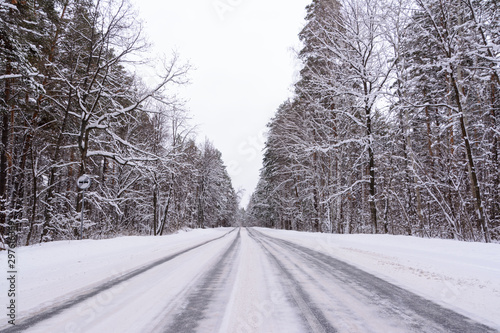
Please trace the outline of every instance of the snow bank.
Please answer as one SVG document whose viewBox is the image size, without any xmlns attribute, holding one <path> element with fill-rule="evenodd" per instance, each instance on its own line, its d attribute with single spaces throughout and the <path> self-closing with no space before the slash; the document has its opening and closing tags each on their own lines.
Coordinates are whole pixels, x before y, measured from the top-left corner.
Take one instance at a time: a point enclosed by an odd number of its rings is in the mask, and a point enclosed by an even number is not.
<svg viewBox="0 0 500 333">
<path fill-rule="evenodd" d="M 287 240 L 332 256 L 346 262 L 446 307 L 494 328 L 500 330 L 500 244 L 471 243 L 437 239 L 426 239 L 404 236 L 380 235 L 339 235 L 275 230 L 259 228 L 258 230 L 270 236 Z"/>
</svg>

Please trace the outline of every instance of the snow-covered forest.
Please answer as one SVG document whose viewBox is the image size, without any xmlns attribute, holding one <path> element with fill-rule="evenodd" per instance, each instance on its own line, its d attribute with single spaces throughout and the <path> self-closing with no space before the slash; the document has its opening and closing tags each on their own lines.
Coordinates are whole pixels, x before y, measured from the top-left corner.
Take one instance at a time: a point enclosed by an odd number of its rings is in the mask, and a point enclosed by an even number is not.
<svg viewBox="0 0 500 333">
<path fill-rule="evenodd" d="M 294 230 L 339 233 L 387 233 L 488 242 L 500 239 L 500 118 L 500 8 L 497 0 L 313 0 L 307 8 L 306 23 L 299 35 L 303 47 L 297 55 L 304 65 L 294 86 L 294 97 L 283 102 L 270 122 L 260 179 L 248 205 L 246 222 L 253 225 Z M 0 236 L 2 242 L 15 238 L 18 245 L 80 237 L 81 216 L 84 211 L 84 238 L 104 238 L 120 235 L 160 235 L 186 227 L 230 226 L 238 217 L 238 198 L 218 149 L 208 140 L 197 142 L 185 103 L 176 96 L 178 88 L 188 83 L 190 66 L 176 54 L 166 59 L 152 59 L 137 14 L 127 0 L 81 1 L 55 0 L 0 0 Z M 75 184 L 82 174 L 92 177 L 92 186 L 84 193 Z M 143 68 L 155 68 L 156 79 L 150 77 Z"/>
<path fill-rule="evenodd" d="M 490 242 L 500 238 L 500 165 L 498 156 L 500 129 L 500 57 L 500 8 L 497 0 L 314 0 L 307 8 L 307 22 L 299 36 L 304 45 L 298 56 L 304 65 L 295 87 L 295 96 L 281 105 L 268 126 L 269 131 L 259 184 L 251 199 L 247 213 L 251 224 L 284 229 L 341 233 L 386 233 Z"/>
<path fill-rule="evenodd" d="M 231 226 L 238 209 L 238 199 L 219 152 L 208 140 L 201 144 L 197 143 L 185 106 L 175 95 L 176 87 L 187 84 L 189 67 L 174 54 L 168 59 L 149 59 L 148 46 L 136 13 L 126 0 L 80 1 L 54 0 L 0 0 L 0 112 L 1 120 L 0 233 L 2 245 L 10 237 L 9 244 L 16 238 L 18 245 L 79 237 L 82 206 L 82 191 L 77 189 L 76 182 L 81 175 L 90 175 L 93 185 L 85 192 L 83 238 L 102 238 L 128 234 L 159 235 L 186 227 Z M 157 77 L 153 86 L 135 69 L 155 66 Z"/>
</svg>

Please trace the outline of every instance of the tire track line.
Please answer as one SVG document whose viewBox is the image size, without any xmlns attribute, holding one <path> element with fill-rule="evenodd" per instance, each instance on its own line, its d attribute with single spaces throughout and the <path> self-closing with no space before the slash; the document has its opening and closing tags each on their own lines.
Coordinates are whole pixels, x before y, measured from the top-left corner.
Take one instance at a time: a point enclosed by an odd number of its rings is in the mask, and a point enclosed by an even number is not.
<svg viewBox="0 0 500 333">
<path fill-rule="evenodd" d="M 81 303 L 111 288 L 136 277 L 171 260 L 188 252 L 225 237 L 236 230 L 238 228 L 235 228 L 221 236 L 201 243 L 178 252 L 167 256 L 133 270 L 118 277 L 105 282 L 100 285 L 64 301 L 54 304 L 32 316 L 19 319 L 17 325 L 6 328 L 1 328 L 2 332 L 8 333 L 21 332 L 39 323 L 49 319 L 63 312 L 63 311 Z"/>
<path fill-rule="evenodd" d="M 248 229 L 248 232 L 252 239 L 260 245 L 264 251 L 272 260 L 272 261 L 279 270 L 286 278 L 284 281 L 286 288 L 300 310 L 304 320 L 310 328 L 310 332 L 317 333 L 335 333 L 337 331 L 328 321 L 320 309 L 314 306 L 310 298 L 304 290 L 300 286 L 299 282 L 295 279 L 290 271 L 286 269 L 281 262 L 273 252 L 280 251 L 274 248 L 275 244 L 262 234 L 254 230 Z"/>
<path fill-rule="evenodd" d="M 391 312 L 393 316 L 407 316 L 413 319 L 414 324 L 413 328 L 421 331 L 425 331 L 431 328 L 447 332 L 463 333 L 468 332 L 474 333 L 478 332 L 491 333 L 498 331 L 458 313 L 384 280 L 347 263 L 327 255 L 292 242 L 272 237 L 255 230 L 261 237 L 279 246 L 287 251 L 291 251 L 302 257 L 304 261 L 315 263 L 323 272 L 331 274 L 333 278 L 348 286 L 356 287 L 372 296 L 373 304 L 381 309 Z M 432 326 L 426 328 L 425 322 Z"/>
<path fill-rule="evenodd" d="M 174 321 L 160 331 L 165 332 L 178 332 L 189 333 L 196 332 L 199 327 L 200 323 L 204 318 L 204 313 L 209 307 L 217 291 L 223 287 L 224 283 L 228 277 L 223 275 L 224 271 L 231 265 L 236 255 L 241 241 L 239 230 L 236 238 L 226 250 L 219 258 L 212 268 L 207 271 L 200 280 L 201 281 L 192 293 L 187 298 L 185 305 L 181 311 L 175 315 Z"/>
</svg>

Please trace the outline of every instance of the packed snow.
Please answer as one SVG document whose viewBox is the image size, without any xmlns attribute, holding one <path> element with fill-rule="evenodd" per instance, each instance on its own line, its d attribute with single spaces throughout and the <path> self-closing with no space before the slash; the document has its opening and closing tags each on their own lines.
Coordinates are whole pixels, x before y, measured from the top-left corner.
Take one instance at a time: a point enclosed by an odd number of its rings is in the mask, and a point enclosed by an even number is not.
<svg viewBox="0 0 500 333">
<path fill-rule="evenodd" d="M 332 256 L 437 303 L 494 328 L 500 330 L 500 244 L 477 243 L 438 239 L 427 239 L 407 236 L 375 235 L 362 234 L 354 235 L 322 234 L 264 229 L 257 229 L 273 237 L 284 239 Z"/>
<path fill-rule="evenodd" d="M 33 327 L 29 332 L 57 331 L 70 332 L 128 331 L 137 333 L 147 328 L 152 331 L 172 324 L 165 321 L 165 314 L 177 311 L 184 305 L 192 287 L 208 271 L 219 265 L 219 277 L 213 280 L 214 286 L 219 292 L 201 320 L 202 327 L 223 332 L 301 332 L 303 328 L 296 309 L 284 306 L 286 289 L 280 280 L 279 273 L 256 242 L 242 229 L 237 248 L 229 254 L 231 263 L 220 261 L 221 257 L 240 235 L 228 228 L 192 230 L 162 237 L 124 237 L 106 240 L 64 241 L 18 248 L 16 252 L 18 263 L 18 305 L 17 320 L 30 316 L 114 278 L 164 257 L 214 239 L 220 239 L 183 254 L 120 285 L 111 288 L 99 298 L 78 304 L 77 314 L 63 320 L 57 315 Z M 338 235 L 297 232 L 255 228 L 264 234 L 296 243 L 339 259 L 500 331 L 500 245 L 385 235 Z M 116 315 L 116 309 L 130 303 L 141 304 L 140 308 L 133 306 L 123 314 Z M 6 280 L 2 279 L 2 304 L 6 304 Z M 5 251 L 0 254 L 0 266 L 7 267 Z M 8 327 L 5 316 L 0 329 Z"/>
<path fill-rule="evenodd" d="M 179 233 L 163 237 L 123 237 L 104 240 L 62 241 L 40 244 L 16 249 L 16 255 L 18 270 L 18 313 L 19 317 L 38 311 L 42 308 L 50 306 L 57 299 L 74 294 L 81 290 L 97 285 L 108 279 L 117 277 L 133 269 L 159 259 L 170 253 L 174 253 L 190 247 L 194 244 L 207 241 L 221 236 L 226 233 L 227 229 L 207 229 Z M 1 252 L 1 267 L 6 267 L 6 259 L 5 252 Z M 6 291 L 1 296 L 6 298 Z M 1 289 L 6 290 L 6 286 Z"/>
</svg>

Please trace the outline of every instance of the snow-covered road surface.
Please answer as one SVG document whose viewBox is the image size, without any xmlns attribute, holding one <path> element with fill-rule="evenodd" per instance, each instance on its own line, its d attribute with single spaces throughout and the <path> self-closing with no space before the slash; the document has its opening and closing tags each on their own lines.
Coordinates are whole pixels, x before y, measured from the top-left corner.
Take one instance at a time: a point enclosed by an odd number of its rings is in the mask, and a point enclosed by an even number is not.
<svg viewBox="0 0 500 333">
<path fill-rule="evenodd" d="M 251 236 L 260 243 L 279 268 L 293 298 L 312 331 L 317 332 L 493 332 L 496 331 L 394 285 L 344 262 L 327 255 L 291 242 L 270 237 L 251 230 Z"/>
<path fill-rule="evenodd" d="M 16 327 L 0 326 L 3 332 L 276 332 L 497 332 L 498 327 L 492 328 L 415 294 L 321 251 L 295 241 L 288 234 L 262 229 L 247 229 L 243 228 L 196 231 L 160 238 L 136 238 L 134 246 L 125 249 L 101 250 L 87 256 L 80 254 L 69 257 L 61 254 L 59 264 L 57 258 L 48 258 L 37 265 L 41 275 L 26 277 L 19 282 L 20 306 L 27 310 L 20 311 Z M 54 248 L 69 249 L 81 246 L 86 241 L 27 249 L 20 248 L 19 257 L 28 262 L 24 272 L 32 270 L 40 252 L 55 253 Z M 120 240 L 94 241 L 111 245 Z M 76 261 L 88 265 L 71 267 L 70 263 Z M 31 250 L 39 250 L 30 259 Z M 69 270 L 77 271 L 77 275 L 70 275 Z M 104 253 L 109 260 L 101 260 Z M 53 264 L 54 274 L 49 268 Z"/>
</svg>

